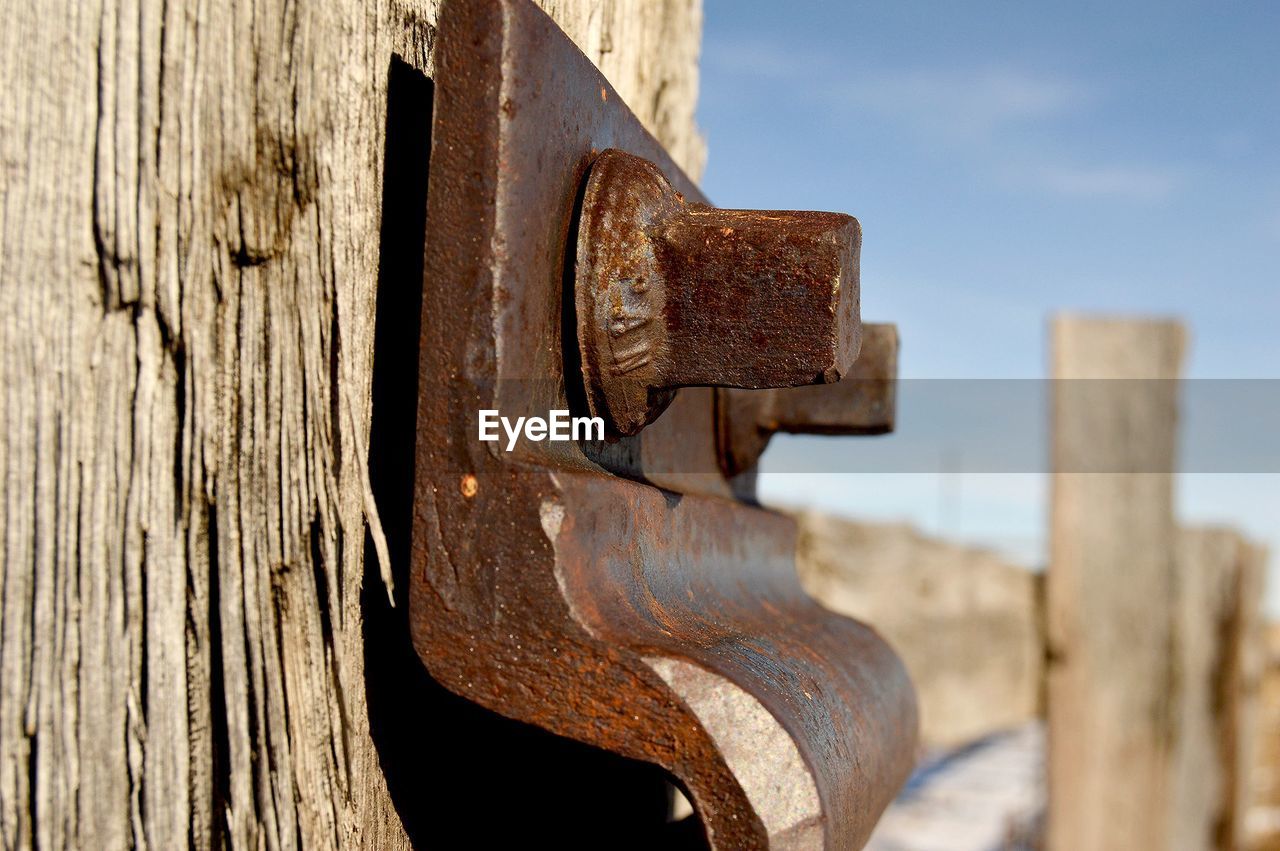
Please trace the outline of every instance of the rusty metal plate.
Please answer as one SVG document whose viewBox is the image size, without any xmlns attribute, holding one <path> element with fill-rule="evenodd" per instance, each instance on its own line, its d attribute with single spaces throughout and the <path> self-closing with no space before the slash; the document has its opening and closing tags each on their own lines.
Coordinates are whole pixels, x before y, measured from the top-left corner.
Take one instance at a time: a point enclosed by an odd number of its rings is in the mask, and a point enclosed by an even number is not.
<svg viewBox="0 0 1280 851">
<path fill-rule="evenodd" d="M 714 390 L 686 387 L 641 434 L 612 442 L 522 443 L 512 452 L 477 439 L 477 411 L 492 408 L 512 417 L 564 409 L 585 412 L 572 299 L 574 223 L 586 172 L 599 152 L 612 147 L 649 159 L 690 201 L 706 202 L 588 61 L 545 15 L 524 0 L 451 0 L 442 11 L 428 201 L 409 620 L 416 650 L 433 677 L 454 692 L 511 718 L 666 768 L 684 785 L 714 848 L 859 848 L 912 767 L 916 732 L 915 700 L 904 668 L 874 630 L 821 609 L 800 590 L 794 568 L 795 527 L 790 519 L 734 501 L 720 465 Z"/>
</svg>

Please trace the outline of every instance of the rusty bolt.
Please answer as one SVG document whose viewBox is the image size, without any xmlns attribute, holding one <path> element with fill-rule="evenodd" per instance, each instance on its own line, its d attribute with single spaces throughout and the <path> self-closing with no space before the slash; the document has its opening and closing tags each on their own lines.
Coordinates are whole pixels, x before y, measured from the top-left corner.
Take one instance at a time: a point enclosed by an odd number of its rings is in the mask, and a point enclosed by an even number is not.
<svg viewBox="0 0 1280 851">
<path fill-rule="evenodd" d="M 857 358 L 861 342 L 858 265 L 861 235 L 857 220 L 842 213 L 730 210 L 685 202 L 653 163 L 612 148 L 599 155 L 589 175 L 580 218 L 575 285 L 578 337 L 588 405 L 616 434 L 633 435 L 660 415 L 681 386 L 781 388 L 839 381 Z"/>
<path fill-rule="evenodd" d="M 893 430 L 895 417 L 898 334 L 894 324 L 863 324 L 861 353 L 850 372 L 836 384 L 761 391 L 722 390 L 717 395 L 717 426 L 722 468 L 727 476 L 733 477 L 753 467 L 775 432 L 838 435 L 862 435 L 887 433 Z"/>
</svg>

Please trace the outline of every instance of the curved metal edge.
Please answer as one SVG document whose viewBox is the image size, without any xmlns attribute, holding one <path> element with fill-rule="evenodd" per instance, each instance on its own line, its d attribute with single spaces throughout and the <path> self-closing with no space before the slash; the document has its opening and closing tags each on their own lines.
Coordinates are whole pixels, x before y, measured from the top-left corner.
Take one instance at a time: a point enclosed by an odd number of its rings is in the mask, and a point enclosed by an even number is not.
<svg viewBox="0 0 1280 851">
<path fill-rule="evenodd" d="M 730 683 L 769 712 L 786 735 L 733 760 L 722 751 L 750 799 L 753 778 L 785 766 L 791 747 L 801 755 L 817 789 L 827 848 L 859 848 L 913 767 L 918 723 L 914 692 L 904 666 L 874 629 L 821 608 L 800 589 L 794 566 L 795 525 L 790 518 L 723 500 L 689 497 L 673 502 L 656 490 L 619 482 L 615 489 L 576 474 L 556 474 L 566 516 L 555 542 L 560 587 L 576 618 L 596 637 L 644 656 L 683 660 Z M 717 740 L 725 735 L 717 713 L 705 714 L 699 683 L 691 690 L 677 689 Z M 811 819 L 797 806 L 788 819 L 769 818 L 769 810 L 756 809 L 773 838 Z M 790 800 L 795 788 L 773 802 Z"/>
</svg>

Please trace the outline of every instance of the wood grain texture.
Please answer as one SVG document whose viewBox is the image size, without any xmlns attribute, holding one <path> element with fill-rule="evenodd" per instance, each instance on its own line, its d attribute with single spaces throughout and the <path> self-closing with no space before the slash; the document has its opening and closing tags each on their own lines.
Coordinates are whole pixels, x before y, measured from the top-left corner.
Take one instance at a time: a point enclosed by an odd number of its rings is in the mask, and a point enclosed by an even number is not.
<svg viewBox="0 0 1280 851">
<path fill-rule="evenodd" d="M 1051 851 L 1167 848 L 1172 750 L 1176 735 L 1177 667 L 1175 637 L 1177 533 L 1173 514 L 1173 476 L 1177 430 L 1177 383 L 1184 344 L 1182 328 L 1174 322 L 1063 317 L 1052 324 L 1052 464 L 1051 559 L 1046 581 L 1046 620 L 1048 645 L 1049 803 L 1048 847 Z"/>
<path fill-rule="evenodd" d="M 367 465 L 388 66 L 393 55 L 430 74 L 438 3 L 253 0 L 51 2 L 7 5 L 0 37 L 0 152 L 0 419 L 0 542 L 0 842 L 7 848 L 405 848 L 409 841 L 388 795 L 368 729 L 361 625 L 366 526 L 380 538 Z M 545 4 L 691 174 L 700 172 L 704 148 L 694 125 L 700 0 L 548 0 Z"/>
</svg>

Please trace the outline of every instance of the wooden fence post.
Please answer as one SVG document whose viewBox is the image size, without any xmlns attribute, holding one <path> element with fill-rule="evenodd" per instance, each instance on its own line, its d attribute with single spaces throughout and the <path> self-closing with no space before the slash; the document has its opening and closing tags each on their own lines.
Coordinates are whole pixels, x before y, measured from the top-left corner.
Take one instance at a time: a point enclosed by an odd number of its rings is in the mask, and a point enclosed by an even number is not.
<svg viewBox="0 0 1280 851">
<path fill-rule="evenodd" d="M 0 41 L 0 347 L 0 848 L 408 848 L 404 812 L 432 806 L 428 799 L 397 810 L 374 739 L 367 696 L 366 627 L 390 616 L 378 571 L 365 576 L 365 532 L 379 529 L 368 473 L 376 311 L 380 291 L 419 285 L 411 276 L 379 288 L 380 238 L 414 220 L 382 207 L 406 182 L 383 189 L 389 78 L 399 62 L 413 69 L 426 95 L 406 105 L 413 121 L 426 122 L 440 2 L 433 0 L 178 3 L 161 0 L 51 0 L 7 5 Z M 701 0 L 539 0 L 695 178 L 705 150 L 694 121 Z M 404 575 L 404 544 L 392 536 L 390 573 Z M 421 142 L 408 156 L 421 169 L 428 151 Z M 382 517 L 409 512 L 383 501 Z"/>
<path fill-rule="evenodd" d="M 1051 558 L 1046 584 L 1046 614 L 1048 635 L 1049 813 L 1047 844 L 1050 851 L 1124 851 L 1167 848 L 1170 764 L 1175 736 L 1175 528 L 1172 489 L 1177 423 L 1177 384 L 1185 337 L 1176 322 L 1062 317 L 1052 324 L 1052 466 Z"/>
<path fill-rule="evenodd" d="M 1227 851 L 1243 847 L 1244 817 L 1247 808 L 1263 655 L 1260 606 L 1265 553 L 1231 529 L 1189 529 L 1180 533 L 1178 553 L 1178 606 L 1176 626 L 1179 665 L 1178 720 L 1173 769 L 1174 783 L 1170 814 L 1170 848 L 1193 851 L 1210 848 Z"/>
</svg>

